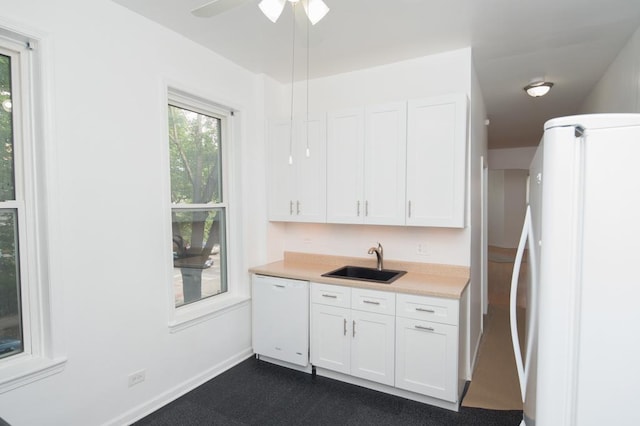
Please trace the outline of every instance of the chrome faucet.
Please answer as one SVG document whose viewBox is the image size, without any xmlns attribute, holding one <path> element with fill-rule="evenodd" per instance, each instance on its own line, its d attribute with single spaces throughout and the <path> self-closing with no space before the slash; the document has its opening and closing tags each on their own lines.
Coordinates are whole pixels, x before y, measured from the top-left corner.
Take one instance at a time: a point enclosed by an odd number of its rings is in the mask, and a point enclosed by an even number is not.
<svg viewBox="0 0 640 426">
<path fill-rule="evenodd" d="M 368 254 L 370 254 L 370 255 L 375 253 L 377 257 L 377 269 L 381 271 L 383 268 L 383 249 L 382 245 L 378 242 L 378 246 L 376 247 L 372 247 L 368 250 Z"/>
</svg>

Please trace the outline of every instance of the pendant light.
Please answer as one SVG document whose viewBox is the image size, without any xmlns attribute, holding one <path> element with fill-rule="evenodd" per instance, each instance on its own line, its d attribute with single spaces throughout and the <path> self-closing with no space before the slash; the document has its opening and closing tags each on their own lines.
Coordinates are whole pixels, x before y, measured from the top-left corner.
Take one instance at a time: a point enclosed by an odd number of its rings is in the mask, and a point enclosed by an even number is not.
<svg viewBox="0 0 640 426">
<path fill-rule="evenodd" d="M 314 25 L 322 19 L 330 10 L 326 4 L 321 0 L 263 0 L 259 3 L 259 7 L 268 19 L 275 23 L 282 13 L 287 2 L 288 1 L 293 4 L 300 2 L 303 4 L 304 9 L 309 21 Z"/>
</svg>

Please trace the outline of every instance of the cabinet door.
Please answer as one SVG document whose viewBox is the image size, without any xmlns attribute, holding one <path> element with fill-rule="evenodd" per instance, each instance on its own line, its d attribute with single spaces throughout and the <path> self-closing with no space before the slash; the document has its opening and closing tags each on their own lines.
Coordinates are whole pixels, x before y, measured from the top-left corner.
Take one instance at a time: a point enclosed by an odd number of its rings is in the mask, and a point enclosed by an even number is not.
<svg viewBox="0 0 640 426">
<path fill-rule="evenodd" d="M 297 153 L 293 161 L 296 172 L 295 185 L 295 198 L 294 215 L 292 220 L 300 222 L 326 222 L 326 120 L 324 115 L 317 115 L 300 122 L 295 152 Z"/>
<path fill-rule="evenodd" d="M 330 112 L 327 119 L 327 223 L 362 223 L 364 215 L 363 184 L 364 120 L 364 112 L 362 108 Z"/>
<path fill-rule="evenodd" d="M 290 121 L 273 121 L 269 123 L 267 136 L 268 144 L 268 185 L 269 189 L 268 194 L 269 220 L 276 221 L 287 221 L 291 220 L 295 212 L 295 169 L 294 164 L 289 164 L 289 158 L 294 155 L 290 148 L 290 140 L 291 136 L 290 131 Z"/>
<path fill-rule="evenodd" d="M 406 103 L 402 102 L 367 107 L 365 118 L 365 170 L 364 177 L 365 191 L 364 222 L 369 224 L 390 225 L 404 225 L 405 221 L 406 149 L 406 128 L 407 124 Z"/>
<path fill-rule="evenodd" d="M 350 345 L 351 341 L 350 328 L 350 310 L 348 309 L 331 306 L 316 304 L 312 304 L 311 325 L 311 343 L 310 347 L 311 357 L 311 362 L 316 366 L 326 368 L 331 370 L 349 374 L 350 370 Z"/>
<path fill-rule="evenodd" d="M 460 94 L 413 101 L 408 102 L 407 162 L 407 225 L 446 227 L 464 227 L 465 209 L 466 157 L 467 127 L 467 106 L 466 95 Z"/>
<path fill-rule="evenodd" d="M 396 322 L 396 358 L 395 387 L 453 402 L 458 400 L 457 390 L 458 342 L 457 327 L 450 325 L 397 317 Z"/>
<path fill-rule="evenodd" d="M 351 358 L 351 375 L 392 386 L 394 385 L 395 324 L 395 316 L 356 311 L 351 311 L 351 333 L 352 337 Z"/>
</svg>

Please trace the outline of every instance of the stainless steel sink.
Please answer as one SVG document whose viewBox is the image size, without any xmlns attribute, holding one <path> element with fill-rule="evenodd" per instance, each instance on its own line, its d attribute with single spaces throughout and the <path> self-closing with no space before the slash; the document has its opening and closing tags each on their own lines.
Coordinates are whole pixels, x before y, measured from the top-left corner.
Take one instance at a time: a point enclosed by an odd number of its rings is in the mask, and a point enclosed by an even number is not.
<svg viewBox="0 0 640 426">
<path fill-rule="evenodd" d="M 321 275 L 324 277 L 328 277 L 375 282 L 388 284 L 391 283 L 406 273 L 406 271 L 391 270 L 387 269 L 379 270 L 374 268 L 370 268 L 357 266 L 345 266 Z"/>
</svg>

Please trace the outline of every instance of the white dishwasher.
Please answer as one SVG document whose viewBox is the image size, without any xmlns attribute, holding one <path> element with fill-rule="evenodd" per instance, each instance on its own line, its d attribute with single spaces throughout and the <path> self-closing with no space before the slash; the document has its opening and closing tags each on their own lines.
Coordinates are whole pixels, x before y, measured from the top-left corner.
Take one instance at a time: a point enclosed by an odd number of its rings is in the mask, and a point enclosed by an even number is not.
<svg viewBox="0 0 640 426">
<path fill-rule="evenodd" d="M 253 334 L 252 340 L 254 352 L 257 354 L 302 366 L 307 366 L 309 358 L 309 282 L 254 274 L 252 278 Z"/>
</svg>

